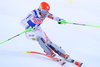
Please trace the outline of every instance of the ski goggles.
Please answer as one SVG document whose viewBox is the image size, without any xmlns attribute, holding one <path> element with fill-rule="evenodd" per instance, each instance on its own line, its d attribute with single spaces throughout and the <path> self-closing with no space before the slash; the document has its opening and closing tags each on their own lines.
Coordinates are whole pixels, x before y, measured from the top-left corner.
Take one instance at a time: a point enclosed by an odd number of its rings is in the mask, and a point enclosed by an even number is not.
<svg viewBox="0 0 100 67">
<path fill-rule="evenodd" d="M 47 14 L 49 12 L 45 10 L 40 7 L 39 6 L 40 11 L 44 14 Z"/>
<path fill-rule="evenodd" d="M 47 14 L 49 12 L 47 11 L 42 9 L 41 11 L 43 14 Z"/>
</svg>

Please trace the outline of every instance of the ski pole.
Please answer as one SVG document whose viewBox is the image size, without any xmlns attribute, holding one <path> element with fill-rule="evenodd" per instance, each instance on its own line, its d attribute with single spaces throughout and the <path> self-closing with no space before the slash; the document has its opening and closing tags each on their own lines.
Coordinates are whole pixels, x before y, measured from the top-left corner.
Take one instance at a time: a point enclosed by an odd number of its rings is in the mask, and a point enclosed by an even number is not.
<svg viewBox="0 0 100 67">
<path fill-rule="evenodd" d="M 70 22 L 66 22 L 65 20 L 62 20 L 57 23 L 69 24 L 79 25 L 83 26 L 87 26 L 91 27 L 100 28 L 100 26 L 91 25 L 85 24 L 74 23 Z"/>
<path fill-rule="evenodd" d="M 12 39 L 25 33 L 26 32 L 32 32 L 30 31 L 34 30 L 34 28 L 30 29 L 27 29 L 24 31 L 8 39 L 0 43 L 0 45 L 6 42 L 7 42 Z"/>
</svg>

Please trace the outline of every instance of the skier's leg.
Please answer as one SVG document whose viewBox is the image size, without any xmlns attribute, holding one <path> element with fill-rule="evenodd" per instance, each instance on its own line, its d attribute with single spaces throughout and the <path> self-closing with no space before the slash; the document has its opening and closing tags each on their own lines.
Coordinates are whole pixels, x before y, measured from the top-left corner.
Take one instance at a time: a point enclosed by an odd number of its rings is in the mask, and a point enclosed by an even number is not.
<svg viewBox="0 0 100 67">
<path fill-rule="evenodd" d="M 49 55 L 54 56 L 55 54 L 54 55 L 53 50 L 59 55 L 66 59 L 67 61 L 73 63 L 78 66 L 81 66 L 83 64 L 81 63 L 76 61 L 70 58 L 68 54 L 66 54 L 64 50 L 59 47 L 55 44 L 53 44 L 47 36 L 46 33 L 41 30 L 41 27 L 40 29 L 30 32 L 26 33 L 27 38 L 34 40 L 37 40 L 40 45 L 43 49 L 47 55 Z M 35 35 L 34 36 L 34 34 L 35 34 Z"/>
<path fill-rule="evenodd" d="M 68 55 L 65 55 L 65 51 L 61 49 L 61 48 L 56 45 L 52 43 L 48 37 L 44 31 L 44 33 L 46 42 L 49 47 L 59 55 L 63 57 L 67 56 L 66 57 L 66 59 Z"/>
<path fill-rule="evenodd" d="M 52 48 L 58 55 L 62 57 L 67 61 L 71 63 L 73 63 L 78 66 L 81 67 L 82 63 L 76 61 L 71 58 L 70 57 L 67 53 L 66 55 L 66 52 L 55 44 L 51 42 L 48 43 L 50 44 L 48 44 L 50 48 Z"/>
<path fill-rule="evenodd" d="M 43 49 L 46 54 L 48 55 L 55 56 L 55 54 L 54 54 L 52 49 L 48 46 L 46 42 L 42 37 L 38 37 L 37 40 L 40 45 Z"/>
<path fill-rule="evenodd" d="M 40 45 L 44 51 L 47 55 L 55 56 L 55 54 L 54 54 L 52 49 L 48 46 L 46 41 L 47 41 L 44 33 L 40 27 L 35 29 L 36 31 L 35 30 L 35 35 L 32 39 L 32 40 L 36 40 Z M 34 39 L 34 37 L 35 37 L 35 38 Z"/>
<path fill-rule="evenodd" d="M 62 48 L 51 42 L 50 41 L 47 45 L 51 48 L 53 49 L 51 50 L 53 50 L 60 56 L 66 59 L 70 56 L 67 54 L 66 53 Z"/>
<path fill-rule="evenodd" d="M 51 41 L 47 36 L 45 32 L 44 32 L 46 40 L 48 46 L 60 56 L 66 59 L 70 56 L 67 54 L 66 53 L 63 49 L 60 49 L 62 48 L 51 42 Z M 71 59 L 67 60 L 70 62 L 73 62 L 73 60 Z"/>
</svg>

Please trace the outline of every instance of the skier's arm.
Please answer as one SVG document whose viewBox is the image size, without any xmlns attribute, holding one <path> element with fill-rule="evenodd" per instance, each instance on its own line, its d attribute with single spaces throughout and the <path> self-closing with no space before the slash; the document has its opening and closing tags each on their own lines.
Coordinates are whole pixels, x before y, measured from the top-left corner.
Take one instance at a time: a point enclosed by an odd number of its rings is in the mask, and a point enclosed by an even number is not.
<svg viewBox="0 0 100 67">
<path fill-rule="evenodd" d="M 29 28 L 31 30 L 33 27 L 28 24 L 27 21 L 29 21 L 32 17 L 33 15 L 34 17 L 34 13 L 32 12 L 31 11 L 28 15 L 28 16 L 21 20 L 21 24 L 24 28 L 25 26 L 25 29 L 27 29 L 29 33 Z"/>
<path fill-rule="evenodd" d="M 28 15 L 28 16 L 21 20 L 21 23 L 23 27 L 24 25 L 25 29 L 28 29 L 30 27 L 28 23 L 26 22 L 29 21 L 32 17 L 33 15 L 34 17 L 34 13 L 32 12 L 31 11 Z"/>
<path fill-rule="evenodd" d="M 47 17 L 58 22 L 58 24 L 67 24 L 67 23 L 64 19 L 57 17 L 50 13 L 49 13 Z"/>
<path fill-rule="evenodd" d="M 58 22 L 58 24 L 66 24 L 66 22 L 64 22 L 65 20 L 61 18 L 57 17 L 50 13 L 49 13 L 47 17 Z M 63 21 L 63 22 L 62 23 L 62 21 Z"/>
</svg>

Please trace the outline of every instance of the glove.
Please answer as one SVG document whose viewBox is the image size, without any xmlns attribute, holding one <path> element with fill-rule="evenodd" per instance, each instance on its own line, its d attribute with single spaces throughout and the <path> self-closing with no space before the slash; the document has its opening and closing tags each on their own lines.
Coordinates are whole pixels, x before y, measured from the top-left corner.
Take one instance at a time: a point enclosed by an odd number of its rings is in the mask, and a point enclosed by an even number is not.
<svg viewBox="0 0 100 67">
<path fill-rule="evenodd" d="M 27 26 L 25 31 L 28 32 L 30 32 L 35 29 L 33 28 L 35 27 Z"/>
<path fill-rule="evenodd" d="M 69 23 L 64 20 L 61 20 L 61 18 L 58 22 L 58 24 L 66 24 Z"/>
<path fill-rule="evenodd" d="M 24 30 L 27 32 L 30 32 L 35 29 L 33 28 L 29 29 Z"/>
</svg>

